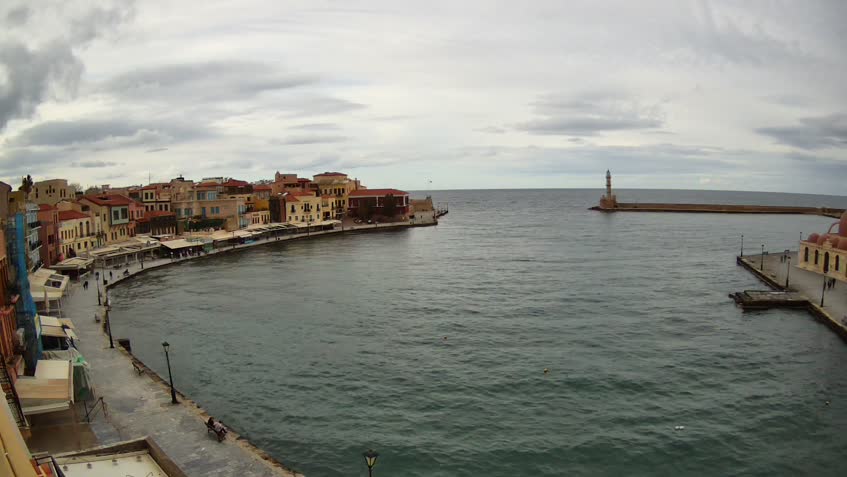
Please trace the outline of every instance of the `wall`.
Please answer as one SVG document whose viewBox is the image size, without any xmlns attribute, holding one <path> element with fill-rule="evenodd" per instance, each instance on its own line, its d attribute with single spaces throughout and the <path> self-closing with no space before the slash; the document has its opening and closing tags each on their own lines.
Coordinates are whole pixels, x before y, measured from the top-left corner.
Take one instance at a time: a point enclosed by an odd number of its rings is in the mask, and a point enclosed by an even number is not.
<svg viewBox="0 0 847 477">
<path fill-rule="evenodd" d="M 813 242 L 801 241 L 798 256 L 799 260 L 798 267 L 810 271 L 824 275 L 825 258 L 829 255 L 829 270 L 826 276 L 847 282 L 847 250 L 833 248 L 829 242 L 819 245 Z M 819 253 L 815 264 L 815 252 Z M 847 241 L 847 237 L 843 237 L 839 240 Z"/>
</svg>

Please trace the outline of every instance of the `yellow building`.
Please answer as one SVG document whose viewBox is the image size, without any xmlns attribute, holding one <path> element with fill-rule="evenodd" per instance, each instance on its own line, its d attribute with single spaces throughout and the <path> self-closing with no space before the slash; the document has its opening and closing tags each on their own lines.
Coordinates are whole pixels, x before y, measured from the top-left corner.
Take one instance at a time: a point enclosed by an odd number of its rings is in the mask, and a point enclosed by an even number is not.
<svg viewBox="0 0 847 477">
<path fill-rule="evenodd" d="M 823 234 L 811 233 L 806 240 L 800 241 L 798 267 L 842 281 L 847 282 L 847 212 L 845 212 L 838 222 L 832 224 L 827 232 Z M 837 226 L 837 233 L 832 230 Z"/>
<path fill-rule="evenodd" d="M 322 221 L 321 208 L 322 198 L 317 196 L 313 193 L 307 192 L 286 192 L 282 197 L 284 202 L 285 214 L 285 222 L 293 224 L 308 224 Z"/>
<path fill-rule="evenodd" d="M 129 210 L 131 199 L 121 195 L 113 194 L 85 195 L 79 200 L 83 213 L 88 212 L 94 217 L 98 217 L 100 230 L 95 232 L 99 235 L 99 245 L 125 241 L 133 235 L 133 228 L 130 224 L 130 214 Z"/>
<path fill-rule="evenodd" d="M 247 211 L 247 196 L 225 194 L 221 192 L 222 186 L 219 182 L 209 181 L 196 184 L 192 181 L 180 178 L 171 182 L 171 208 L 182 225 L 178 230 L 184 230 L 186 223 L 190 221 L 201 225 L 205 228 L 212 227 L 222 227 L 228 230 L 236 230 L 247 226 L 248 222 L 244 215 Z"/>
<path fill-rule="evenodd" d="M 91 216 L 76 210 L 59 210 L 59 217 L 60 226 L 59 230 L 61 243 L 61 253 L 66 258 L 77 256 L 84 252 L 94 248 L 97 246 L 96 230 Z"/>
<path fill-rule="evenodd" d="M 56 205 L 59 202 L 65 200 L 75 200 L 75 192 L 73 188 L 69 186 L 67 180 L 63 179 L 52 179 L 33 183 L 32 191 L 29 199 L 38 204 Z"/>
<path fill-rule="evenodd" d="M 328 208 L 326 206 L 322 211 L 322 219 L 339 219 L 343 217 L 349 205 L 349 193 L 363 188 L 358 179 L 349 179 L 346 173 L 334 172 L 325 172 L 323 173 L 314 175 L 313 182 L 321 196 L 326 196 Z"/>
</svg>

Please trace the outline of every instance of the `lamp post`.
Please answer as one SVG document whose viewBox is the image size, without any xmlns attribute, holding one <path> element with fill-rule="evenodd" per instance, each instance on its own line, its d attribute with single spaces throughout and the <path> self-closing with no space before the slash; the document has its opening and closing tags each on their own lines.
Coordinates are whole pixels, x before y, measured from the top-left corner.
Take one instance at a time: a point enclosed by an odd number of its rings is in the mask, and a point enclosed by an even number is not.
<svg viewBox="0 0 847 477">
<path fill-rule="evenodd" d="M 764 244 L 762 244 L 761 249 L 761 259 L 760 270 L 763 271 L 764 259 Z"/>
<path fill-rule="evenodd" d="M 379 456 L 379 454 L 370 449 L 366 452 L 362 454 L 365 459 L 367 467 L 368 467 L 369 477 L 372 477 L 372 470 L 376 463 L 376 461 Z"/>
<path fill-rule="evenodd" d="M 163 341 L 162 344 L 165 353 L 168 370 L 171 392 L 172 404 L 176 404 L 180 403 L 177 400 L 174 386 L 173 381 L 171 368 L 169 358 L 169 344 L 167 341 Z"/>
<path fill-rule="evenodd" d="M 97 288 L 98 306 L 102 306 L 101 297 L 100 287 L 99 283 L 99 279 L 95 279 L 95 281 Z"/>
<path fill-rule="evenodd" d="M 790 254 L 787 257 L 787 261 L 786 280 L 785 285 L 786 291 L 789 287 L 790 265 L 791 258 Z"/>
<path fill-rule="evenodd" d="M 820 307 L 824 307 L 824 298 L 827 282 L 827 278 L 828 278 L 824 273 L 823 278 L 823 283 L 821 297 L 820 303 Z"/>
<path fill-rule="evenodd" d="M 110 348 L 114 350 L 114 346 L 111 328 L 110 313 L 111 307 L 107 296 L 107 300 L 105 308 L 105 320 L 107 328 L 109 338 Z"/>
<path fill-rule="evenodd" d="M 741 244 L 740 255 L 743 259 L 743 246 L 744 236 L 745 235 L 741 234 Z"/>
</svg>

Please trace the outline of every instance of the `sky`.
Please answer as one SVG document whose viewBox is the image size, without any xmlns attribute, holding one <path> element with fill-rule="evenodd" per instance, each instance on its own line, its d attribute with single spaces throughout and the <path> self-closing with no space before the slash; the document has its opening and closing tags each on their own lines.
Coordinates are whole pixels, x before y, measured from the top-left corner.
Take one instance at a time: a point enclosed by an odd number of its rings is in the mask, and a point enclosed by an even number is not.
<svg viewBox="0 0 847 477">
<path fill-rule="evenodd" d="M 616 187 L 747 190 L 847 195 L 847 1 L 653 1 L 348 1 L 244 0 L 162 1 L 3 0 L 0 4 L 0 179 L 16 186 L 27 173 L 37 180 L 60 177 L 87 186 L 99 184 L 118 186 L 168 180 L 180 174 L 188 178 L 223 176 L 248 180 L 271 179 L 275 171 L 305 174 L 343 170 L 371 187 L 395 187 L 411 190 L 521 188 L 603 188 L 606 169 L 611 169 Z"/>
</svg>

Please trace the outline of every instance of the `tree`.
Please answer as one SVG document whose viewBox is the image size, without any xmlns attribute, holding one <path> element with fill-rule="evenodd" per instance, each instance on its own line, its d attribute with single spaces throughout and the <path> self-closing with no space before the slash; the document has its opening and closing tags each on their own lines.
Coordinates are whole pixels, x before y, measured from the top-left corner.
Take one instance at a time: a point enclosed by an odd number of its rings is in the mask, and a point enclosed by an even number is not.
<svg viewBox="0 0 847 477">
<path fill-rule="evenodd" d="M 383 202 L 384 202 L 383 207 L 383 215 L 388 218 L 393 218 L 396 214 L 396 198 L 391 194 L 389 194 L 384 197 Z"/>
<path fill-rule="evenodd" d="M 366 219 L 364 220 L 371 218 L 372 210 L 371 205 L 368 198 L 359 198 L 359 204 L 357 212 L 360 219 Z"/>
<path fill-rule="evenodd" d="M 73 193 L 79 193 L 83 191 L 83 190 L 82 186 L 78 183 L 71 183 L 67 186 L 75 192 Z"/>
<path fill-rule="evenodd" d="M 34 182 L 29 174 L 27 176 L 22 178 L 22 182 L 20 188 L 19 186 L 19 190 L 24 192 L 24 193 L 28 195 L 32 190 L 32 189 Z"/>
</svg>

